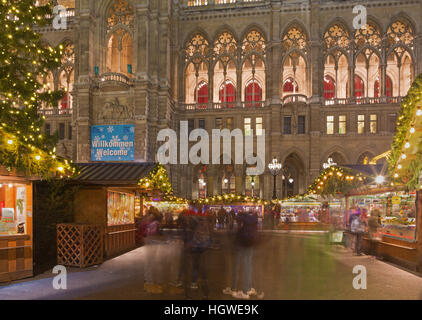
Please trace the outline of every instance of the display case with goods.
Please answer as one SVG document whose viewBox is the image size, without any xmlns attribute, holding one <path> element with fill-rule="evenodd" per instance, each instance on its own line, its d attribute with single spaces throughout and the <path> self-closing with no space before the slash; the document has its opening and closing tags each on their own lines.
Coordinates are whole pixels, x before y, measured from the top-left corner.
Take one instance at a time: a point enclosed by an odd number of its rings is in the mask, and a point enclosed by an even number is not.
<svg viewBox="0 0 422 320">
<path fill-rule="evenodd" d="M 378 237 L 388 237 L 403 241 L 414 242 L 416 239 L 416 192 L 394 191 L 374 194 L 351 196 L 349 198 L 349 215 L 361 213 L 364 219 L 372 215 L 377 215 L 379 224 L 378 233 Z"/>
<path fill-rule="evenodd" d="M 14 280 L 32 276 L 33 275 L 32 254 L 33 247 L 32 230 L 32 183 L 25 177 L 14 174 L 0 168 L 0 282 Z"/>
<path fill-rule="evenodd" d="M 107 194 L 107 226 L 113 226 L 129 224 L 134 223 L 135 207 L 135 195 L 130 193 L 119 192 L 113 191 L 110 189 Z"/>
</svg>

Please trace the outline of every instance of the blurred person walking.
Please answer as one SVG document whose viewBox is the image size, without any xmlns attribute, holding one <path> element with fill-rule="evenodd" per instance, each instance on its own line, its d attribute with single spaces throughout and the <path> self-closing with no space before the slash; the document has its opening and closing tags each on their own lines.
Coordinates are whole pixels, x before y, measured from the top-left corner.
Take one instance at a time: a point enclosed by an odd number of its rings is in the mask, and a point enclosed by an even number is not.
<svg viewBox="0 0 422 320">
<path fill-rule="evenodd" d="M 356 255 L 362 255 L 361 251 L 363 234 L 365 233 L 366 229 L 365 223 L 362 220 L 361 214 L 358 214 L 353 220 L 351 226 L 351 231 L 355 236 L 356 241 L 355 244 L 355 251 Z"/>
<path fill-rule="evenodd" d="M 192 264 L 192 282 L 190 288 L 195 290 L 201 287 L 204 299 L 207 299 L 209 295 L 209 289 L 207 279 L 208 266 L 205 260 L 205 252 L 211 247 L 212 243 L 211 235 L 212 231 L 212 219 L 208 218 L 204 213 L 203 215 L 200 210 L 196 215 L 191 218 L 192 226 L 192 238 L 189 244 Z"/>
<path fill-rule="evenodd" d="M 232 272 L 232 283 L 231 288 L 227 288 L 223 290 L 223 294 L 231 294 L 233 298 L 244 299 L 249 299 L 252 295 L 256 295 L 260 298 L 264 297 L 262 293 L 258 295 L 256 291 L 252 286 L 253 260 L 254 245 L 257 243 L 258 231 L 258 215 L 254 212 L 240 212 L 238 215 L 238 230 L 235 237 L 234 256 L 234 264 Z M 241 268 L 243 269 L 242 289 L 238 290 L 239 286 L 238 281 Z"/>
<path fill-rule="evenodd" d="M 144 276 L 144 290 L 150 293 L 161 294 L 164 290 L 162 280 L 161 267 L 160 269 L 161 249 L 165 242 L 165 238 L 160 231 L 161 217 L 157 209 L 153 207 L 151 207 L 148 212 L 145 225 L 145 253 Z"/>
</svg>

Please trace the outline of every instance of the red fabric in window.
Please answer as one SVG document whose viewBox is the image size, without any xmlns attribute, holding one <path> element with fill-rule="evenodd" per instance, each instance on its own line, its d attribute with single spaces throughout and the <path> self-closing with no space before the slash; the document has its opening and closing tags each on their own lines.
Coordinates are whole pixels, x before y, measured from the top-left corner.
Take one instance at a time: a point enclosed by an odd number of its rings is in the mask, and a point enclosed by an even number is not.
<svg viewBox="0 0 422 320">
<path fill-rule="evenodd" d="M 335 85 L 334 81 L 331 77 L 327 76 L 326 76 L 324 80 L 324 99 L 333 99 L 335 96 Z"/>
<path fill-rule="evenodd" d="M 364 85 L 363 81 L 359 76 L 355 75 L 355 96 L 356 98 L 360 98 L 364 96 Z"/>
<path fill-rule="evenodd" d="M 226 103 L 235 102 L 236 95 L 236 91 L 234 86 L 231 82 L 227 82 L 221 87 L 219 95 L 220 95 L 220 100 L 222 103 Z M 234 106 L 234 104 L 229 104 L 231 105 L 227 105 L 230 107 Z"/>
<path fill-rule="evenodd" d="M 386 79 L 386 97 L 391 97 L 392 95 L 392 82 L 391 78 L 387 76 Z M 374 90 L 374 95 L 376 98 L 380 97 L 380 87 L 379 80 L 377 80 L 375 81 Z"/>
<path fill-rule="evenodd" d="M 375 98 L 379 98 L 380 97 L 379 84 L 379 80 L 376 80 L 374 86 L 374 96 Z"/>
<path fill-rule="evenodd" d="M 68 93 L 66 93 L 66 95 L 62 98 L 61 103 L 61 109 L 67 109 L 68 107 Z"/>
<path fill-rule="evenodd" d="M 208 86 L 207 84 L 203 84 L 199 89 L 197 93 L 198 93 L 197 103 L 199 104 L 203 104 L 208 103 Z"/>
<path fill-rule="evenodd" d="M 262 90 L 260 86 L 257 82 L 252 82 L 248 84 L 245 91 L 245 101 L 248 102 L 258 102 L 262 101 Z M 248 103 L 247 106 L 252 106 L 252 104 Z M 258 106 L 258 104 L 255 104 L 255 106 Z"/>
<path fill-rule="evenodd" d="M 298 90 L 298 87 L 297 82 L 296 84 L 292 78 L 288 78 L 285 82 L 283 88 L 283 92 L 288 92 L 286 93 L 292 92 L 290 93 L 296 92 L 297 94 Z"/>
</svg>

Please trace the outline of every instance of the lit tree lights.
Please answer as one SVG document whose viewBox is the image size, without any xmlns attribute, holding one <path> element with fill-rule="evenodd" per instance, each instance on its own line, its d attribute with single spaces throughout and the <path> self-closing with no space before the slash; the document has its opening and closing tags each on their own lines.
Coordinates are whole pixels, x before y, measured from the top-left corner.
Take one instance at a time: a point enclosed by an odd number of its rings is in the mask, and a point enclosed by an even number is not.
<svg viewBox="0 0 422 320">
<path fill-rule="evenodd" d="M 345 194 L 352 190 L 356 190 L 364 185 L 366 177 L 360 174 L 355 174 L 349 169 L 333 166 L 331 166 L 323 171 L 318 178 L 315 179 L 315 180 L 308 189 L 308 193 L 311 195 L 331 196 L 338 194 Z"/>
<path fill-rule="evenodd" d="M 0 143 L 0 165 L 10 169 L 14 168 L 27 174 L 49 177 L 53 174 L 60 176 L 65 176 L 74 174 L 76 170 L 70 162 L 55 156 L 55 149 L 56 139 L 42 134 L 41 130 L 44 120 L 38 111 L 41 107 L 54 107 L 65 93 L 61 91 L 42 90 L 43 86 L 38 80 L 50 70 L 58 69 L 63 47 L 54 48 L 43 44 L 41 36 L 33 30 L 34 26 L 42 26 L 52 22 L 51 18 L 46 20 L 45 16 L 52 16 L 52 5 L 36 7 L 33 0 L 1 0 L 0 5 Z"/>
<path fill-rule="evenodd" d="M 160 164 L 158 164 L 147 176 L 139 181 L 139 185 L 142 189 L 149 190 L 158 190 L 165 196 L 169 196 L 173 194 L 173 189 L 170 181 L 168 177 L 167 172 L 164 166 Z"/>
<path fill-rule="evenodd" d="M 417 77 L 409 90 L 407 96 L 403 99 L 397 123 L 397 130 L 393 142 L 391 155 L 389 159 L 389 168 L 392 175 L 399 183 L 406 184 L 409 189 L 421 188 L 419 177 L 422 170 L 422 138 L 421 134 L 422 118 L 422 74 Z"/>
</svg>

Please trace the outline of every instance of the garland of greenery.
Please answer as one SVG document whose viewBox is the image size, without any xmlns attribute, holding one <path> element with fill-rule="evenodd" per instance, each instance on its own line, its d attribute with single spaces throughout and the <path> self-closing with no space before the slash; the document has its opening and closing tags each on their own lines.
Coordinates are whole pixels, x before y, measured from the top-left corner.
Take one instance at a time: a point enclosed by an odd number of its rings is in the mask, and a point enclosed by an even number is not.
<svg viewBox="0 0 422 320">
<path fill-rule="evenodd" d="M 190 202 L 194 205 L 200 204 L 204 205 L 205 204 L 218 204 L 224 202 L 224 204 L 239 203 L 243 202 L 252 203 L 263 204 L 267 205 L 271 202 L 267 201 L 261 199 L 257 197 L 246 196 L 244 195 L 240 195 L 232 193 L 226 193 L 220 195 L 212 196 L 204 198 L 193 200 Z"/>
<path fill-rule="evenodd" d="M 403 98 L 397 124 L 397 130 L 392 143 L 392 151 L 389 160 L 389 168 L 391 175 L 395 177 L 399 181 L 406 184 L 409 189 L 414 189 L 418 184 L 419 173 L 422 168 L 422 149 L 420 146 L 415 160 L 413 160 L 405 171 L 404 175 L 400 177 L 395 172 L 405 144 L 414 120 L 414 116 L 416 112 L 417 105 L 422 99 L 422 73 L 415 80 L 408 92 L 407 96 Z"/>
<path fill-rule="evenodd" d="M 351 191 L 360 188 L 365 183 L 366 177 L 361 174 L 354 174 L 351 169 L 334 166 L 331 166 L 323 171 L 317 179 L 309 186 L 308 191 L 308 195 L 319 195 L 324 198 L 328 196 L 333 196 L 339 194 L 345 194 Z"/>
</svg>

